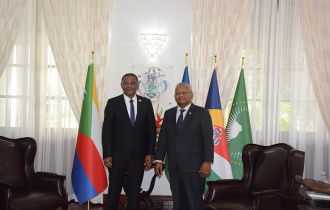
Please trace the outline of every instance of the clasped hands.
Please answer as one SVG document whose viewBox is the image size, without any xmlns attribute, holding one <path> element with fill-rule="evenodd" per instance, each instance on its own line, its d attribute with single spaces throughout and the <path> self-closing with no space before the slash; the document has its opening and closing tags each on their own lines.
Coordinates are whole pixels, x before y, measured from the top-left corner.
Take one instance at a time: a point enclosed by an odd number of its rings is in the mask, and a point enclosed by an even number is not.
<svg viewBox="0 0 330 210">
<path fill-rule="evenodd" d="M 209 176 L 211 172 L 211 163 L 207 162 L 203 162 L 200 169 L 199 174 L 200 172 L 200 176 L 205 178 Z M 160 178 L 163 174 L 163 163 L 161 162 L 155 162 L 154 170 L 156 175 Z M 147 157 L 146 155 L 144 166 L 145 166 L 145 170 L 149 170 L 151 168 L 152 164 L 152 156 L 148 155 Z M 112 157 L 109 157 L 104 159 L 104 165 L 109 168 L 112 168 Z"/>
<path fill-rule="evenodd" d="M 144 162 L 145 169 L 146 171 L 150 169 L 152 165 L 153 160 L 151 159 L 153 159 L 152 156 L 149 155 L 145 157 L 145 164 Z M 103 159 L 104 163 L 104 166 L 110 168 L 112 168 L 112 157 L 108 157 Z"/>
<path fill-rule="evenodd" d="M 211 163 L 207 162 L 203 162 L 200 169 L 199 174 L 200 172 L 200 176 L 205 178 L 209 176 L 211 172 Z M 156 162 L 154 168 L 155 174 L 160 178 L 163 173 L 163 163 L 161 162 Z"/>
</svg>

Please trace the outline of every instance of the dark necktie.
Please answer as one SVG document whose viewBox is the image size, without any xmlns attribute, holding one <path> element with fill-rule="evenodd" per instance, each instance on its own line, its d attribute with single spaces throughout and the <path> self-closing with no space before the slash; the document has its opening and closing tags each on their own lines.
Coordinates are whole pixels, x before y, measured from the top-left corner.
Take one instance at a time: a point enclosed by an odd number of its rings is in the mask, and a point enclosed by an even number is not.
<svg viewBox="0 0 330 210">
<path fill-rule="evenodd" d="M 181 112 L 177 121 L 177 129 L 180 130 L 181 125 L 183 121 L 183 112 L 186 110 L 184 109 L 180 109 L 180 113 Z"/>
<path fill-rule="evenodd" d="M 132 125 L 134 126 L 135 119 L 134 104 L 133 105 L 134 100 L 130 100 L 130 116 Z"/>
</svg>

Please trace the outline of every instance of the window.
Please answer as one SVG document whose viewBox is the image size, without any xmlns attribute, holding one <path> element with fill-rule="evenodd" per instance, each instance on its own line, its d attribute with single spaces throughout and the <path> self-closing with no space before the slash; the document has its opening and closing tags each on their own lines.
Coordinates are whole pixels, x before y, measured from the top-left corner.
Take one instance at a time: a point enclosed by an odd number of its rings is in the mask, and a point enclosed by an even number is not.
<svg viewBox="0 0 330 210">
<path fill-rule="evenodd" d="M 0 115 L 0 129 L 7 132 L 9 127 L 12 132 L 18 129 L 21 134 L 33 136 L 46 128 L 70 128 L 77 129 L 78 125 L 76 120 L 73 114 L 58 73 L 42 18 L 41 13 L 37 6 L 36 2 L 29 4 L 24 18 L 28 20 L 23 22 L 8 63 L 5 70 L 0 78 L 0 107 L 3 111 Z M 9 136 L 13 136 L 10 132 Z"/>
<path fill-rule="evenodd" d="M 329 132 L 323 120 L 317 104 L 310 79 L 306 61 L 304 45 L 299 14 L 298 1 L 293 0 L 287 1 L 270 1 L 256 0 L 249 31 L 244 46 L 242 54 L 245 58 L 245 62 L 244 71 L 250 118 L 253 139 L 253 143 L 264 145 L 269 145 L 277 143 L 286 143 L 297 149 L 305 152 L 305 178 L 319 179 L 320 172 L 324 171 L 328 171 L 329 164 Z M 231 101 L 233 100 L 236 87 L 234 84 L 232 95 L 225 112 L 224 120 L 227 121 L 231 107 Z M 240 64 L 237 69 L 237 75 L 241 68 Z"/>
</svg>

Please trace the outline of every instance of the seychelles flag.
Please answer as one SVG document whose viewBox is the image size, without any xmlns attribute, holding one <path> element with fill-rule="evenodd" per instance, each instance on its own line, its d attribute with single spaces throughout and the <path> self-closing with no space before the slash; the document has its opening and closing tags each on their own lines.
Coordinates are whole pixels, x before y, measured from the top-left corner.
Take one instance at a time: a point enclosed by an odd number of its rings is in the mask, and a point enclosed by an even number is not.
<svg viewBox="0 0 330 210">
<path fill-rule="evenodd" d="M 215 69 L 213 73 L 206 102 L 205 108 L 208 109 L 212 119 L 213 129 L 214 153 L 214 161 L 211 167 L 212 170 L 210 176 L 206 178 L 206 181 L 212 181 L 222 179 L 231 179 L 233 178 L 229 156 L 228 148 L 227 143 L 225 132 L 222 112 L 217 80 Z M 205 194 L 207 193 L 208 187 L 206 184 L 205 190 Z"/>
<path fill-rule="evenodd" d="M 88 68 L 85 87 L 84 99 L 83 99 L 81 115 L 77 140 L 75 153 L 72 172 L 72 185 L 77 198 L 80 204 L 82 204 L 103 192 L 107 187 L 107 181 L 106 174 L 101 155 L 102 150 L 101 137 L 101 125 L 99 111 L 94 69 L 93 70 L 94 65 L 92 62 Z"/>
</svg>

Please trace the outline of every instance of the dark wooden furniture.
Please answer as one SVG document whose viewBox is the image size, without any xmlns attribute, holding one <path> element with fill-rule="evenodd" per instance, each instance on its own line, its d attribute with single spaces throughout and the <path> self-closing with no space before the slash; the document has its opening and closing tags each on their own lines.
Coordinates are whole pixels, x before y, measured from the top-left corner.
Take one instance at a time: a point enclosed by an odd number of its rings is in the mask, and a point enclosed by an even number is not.
<svg viewBox="0 0 330 210">
<path fill-rule="evenodd" d="M 154 205 L 152 200 L 150 199 L 150 195 L 154 187 L 157 175 L 155 173 L 150 182 L 149 190 L 145 191 L 141 188 L 140 189 L 140 209 L 146 209 L 151 210 Z M 127 191 L 126 178 L 124 181 L 123 188 L 126 194 L 127 195 L 128 195 Z M 152 169 L 154 168 L 154 164 L 153 162 L 151 170 Z M 125 208 L 126 210 L 127 204 L 127 203 L 126 201 Z"/>
<path fill-rule="evenodd" d="M 291 209 L 330 209 L 330 200 L 312 199 L 308 199 L 303 196 L 299 193 L 298 189 L 294 189 L 290 188 L 288 189 L 280 190 L 276 193 L 279 195 L 280 200 L 279 202 L 283 207 Z"/>
<path fill-rule="evenodd" d="M 244 171 L 242 180 L 232 179 L 227 179 L 207 182 L 209 189 L 205 201 L 205 209 L 224 209 L 228 210 L 233 209 L 269 209 L 281 209 L 279 202 L 279 198 L 276 192 L 280 189 L 295 188 L 299 188 L 300 184 L 295 180 L 294 175 L 303 175 L 304 163 L 304 152 L 293 149 L 294 148 L 289 145 L 282 143 L 269 146 L 264 146 L 253 144 L 249 144 L 245 145 L 242 151 L 242 158 Z"/>
<path fill-rule="evenodd" d="M 16 139 L 11 139 L 0 136 L 0 209 L 4 210 L 25 209 L 23 210 L 50 209 L 55 209 L 60 207 L 64 210 L 66 210 L 68 205 L 67 198 L 67 193 L 64 184 L 65 176 L 61 176 L 53 173 L 41 172 L 34 172 L 34 165 L 33 165 L 37 147 L 36 142 L 33 138 L 28 137 Z"/>
<path fill-rule="evenodd" d="M 153 201 L 150 196 L 154 187 L 156 179 L 156 174 L 154 174 L 150 182 L 149 189 L 146 191 L 144 191 L 141 187 L 140 190 L 140 209 L 145 209 L 150 210 L 159 207 L 156 207 Z M 168 202 L 172 203 L 172 198 L 169 199 L 168 196 L 164 196 L 162 199 L 162 196 L 158 196 L 160 197 L 157 197 L 158 203 L 165 203 L 163 202 L 170 203 Z M 123 189 L 127 196 L 127 189 L 126 178 L 125 179 L 124 178 Z M 104 203 L 103 201 L 105 207 L 106 205 L 107 196 L 105 193 L 103 197 Z M 127 209 L 127 197 L 126 195 L 125 205 L 124 203 L 123 209 Z M 150 169 L 151 171 L 154 167 L 155 162 L 154 164 L 153 162 L 151 169 Z M 165 164 L 163 164 L 163 171 L 165 168 Z"/>
</svg>

